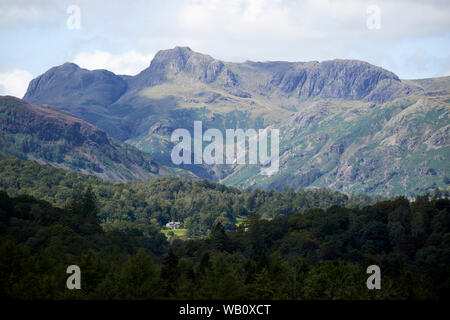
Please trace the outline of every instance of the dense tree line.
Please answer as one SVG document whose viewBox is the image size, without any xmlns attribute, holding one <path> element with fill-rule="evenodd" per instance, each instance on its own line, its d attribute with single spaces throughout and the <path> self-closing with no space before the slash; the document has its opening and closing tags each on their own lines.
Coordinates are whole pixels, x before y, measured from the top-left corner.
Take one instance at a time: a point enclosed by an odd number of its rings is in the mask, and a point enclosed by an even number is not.
<svg viewBox="0 0 450 320">
<path fill-rule="evenodd" d="M 153 226 L 132 225 L 126 230 L 105 230 L 101 228 L 95 194 L 90 187 L 74 190 L 63 208 L 55 207 L 49 203 L 29 196 L 11 197 L 0 191 L 0 293 L 2 297 L 25 299 L 405 299 L 431 299 L 448 297 L 450 290 L 450 200 L 422 196 L 411 202 L 404 198 L 383 201 L 363 208 L 348 208 L 333 206 L 327 209 L 312 209 L 290 215 L 279 215 L 271 220 L 263 219 L 258 215 L 250 213 L 244 223 L 236 230 L 226 230 L 220 221 L 215 222 L 207 238 L 184 241 L 176 240 L 169 245 L 163 235 Z M 82 290 L 68 290 L 65 285 L 67 265 L 78 264 L 82 271 Z M 379 265 L 382 271 L 382 289 L 370 291 L 366 287 L 366 267 L 373 264 Z"/>
<path fill-rule="evenodd" d="M 377 202 L 381 197 L 351 196 L 325 189 L 307 190 L 300 189 L 294 190 L 287 188 L 282 192 L 267 190 L 242 190 L 203 180 L 193 180 L 170 177 L 124 183 L 112 183 L 88 176 L 59 169 L 29 161 L 23 161 L 16 158 L 0 155 L 0 189 L 13 196 L 23 194 L 28 194 L 40 199 L 46 200 L 60 207 L 64 206 L 75 188 L 90 186 L 97 199 L 99 210 L 98 214 L 105 229 L 126 229 L 133 225 L 144 227 L 150 225 L 159 228 L 171 220 L 181 221 L 188 230 L 188 237 L 197 237 L 206 236 L 213 225 L 219 221 L 226 230 L 235 230 L 237 218 L 255 214 L 267 219 L 271 219 L 278 216 L 288 216 L 294 213 L 301 213 L 313 208 L 327 208 L 333 205 L 348 207 L 360 207 Z"/>
</svg>

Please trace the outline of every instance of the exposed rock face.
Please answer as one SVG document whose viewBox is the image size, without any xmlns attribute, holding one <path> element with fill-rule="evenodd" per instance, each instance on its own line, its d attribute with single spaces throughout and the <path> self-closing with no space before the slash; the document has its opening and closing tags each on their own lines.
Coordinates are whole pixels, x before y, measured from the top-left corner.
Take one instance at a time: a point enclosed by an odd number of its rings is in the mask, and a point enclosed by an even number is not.
<svg viewBox="0 0 450 320">
<path fill-rule="evenodd" d="M 343 153 L 345 148 L 343 144 L 339 143 L 335 144 L 334 144 L 329 147 L 329 153 L 336 154 L 340 155 L 341 154 Z"/>
<path fill-rule="evenodd" d="M 181 72 L 184 71 L 190 74 L 196 79 L 207 83 L 215 81 L 224 66 L 222 62 L 214 59 L 210 56 L 194 52 L 189 47 L 178 47 L 168 50 L 161 50 L 156 54 L 148 68 L 144 70 L 132 80 L 133 86 L 151 86 L 160 84 Z"/>
<path fill-rule="evenodd" d="M 151 134 L 155 134 L 163 136 L 166 135 L 166 136 L 171 134 L 172 133 L 174 129 L 171 127 L 167 125 L 161 124 L 163 123 L 158 122 L 150 128 L 149 133 Z"/>
<path fill-rule="evenodd" d="M 332 60 L 332 61 L 300 63 L 293 64 L 292 68 L 283 72 L 276 73 L 271 83 L 278 86 L 284 91 L 289 94 L 294 94 L 301 98 L 319 97 L 328 98 L 336 98 L 373 101 L 381 103 L 406 94 L 412 90 L 406 85 L 402 84 L 399 78 L 393 73 L 365 62 L 353 60 Z M 385 89 L 392 87 L 392 90 Z"/>
<path fill-rule="evenodd" d="M 196 54 L 190 57 L 185 66 L 184 70 L 188 72 L 193 74 L 197 79 L 209 83 L 215 81 L 224 66 L 222 62 L 214 59 L 209 56 Z"/>
</svg>

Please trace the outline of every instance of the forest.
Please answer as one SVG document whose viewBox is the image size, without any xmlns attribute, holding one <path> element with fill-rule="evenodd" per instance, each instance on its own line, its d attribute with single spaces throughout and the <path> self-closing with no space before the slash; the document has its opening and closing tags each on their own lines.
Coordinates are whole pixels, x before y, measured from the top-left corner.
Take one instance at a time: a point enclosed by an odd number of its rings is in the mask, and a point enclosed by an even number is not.
<svg viewBox="0 0 450 320">
<path fill-rule="evenodd" d="M 122 230 L 138 226 L 144 228 L 151 227 L 160 229 L 171 220 L 182 222 L 189 238 L 197 238 L 207 236 L 214 224 L 220 222 L 225 230 L 234 230 L 239 221 L 251 214 L 256 214 L 262 218 L 269 219 L 279 216 L 288 216 L 295 213 L 303 213 L 312 208 L 326 209 L 333 205 L 351 208 L 359 208 L 380 201 L 382 197 L 371 197 L 363 195 L 348 195 L 322 188 L 306 190 L 285 188 L 284 192 L 256 189 L 240 189 L 204 180 L 181 179 L 169 176 L 142 181 L 131 181 L 127 183 L 115 183 L 104 181 L 92 176 L 75 173 L 30 161 L 24 161 L 13 157 L 0 155 L 0 189 L 12 196 L 23 195 L 31 195 L 38 199 L 46 200 L 58 207 L 63 207 L 71 196 L 74 189 L 90 186 L 96 197 L 99 218 L 104 229 L 113 229 Z"/>
<path fill-rule="evenodd" d="M 26 195 L 10 196 L 5 191 L 0 192 L 0 297 L 14 299 L 434 299 L 448 297 L 450 292 L 450 203 L 448 199 L 423 195 L 411 201 L 402 197 L 378 202 L 369 206 L 348 208 L 341 205 L 332 205 L 326 209 L 316 208 L 304 209 L 292 214 L 279 214 L 269 219 L 258 213 L 256 201 L 241 224 L 235 229 L 226 228 L 221 221 L 214 221 L 211 229 L 206 236 L 186 240 L 172 239 L 170 243 L 155 224 L 129 224 L 127 228 L 105 228 L 96 192 L 92 186 L 73 188 L 66 202 L 60 206 Z M 373 264 L 379 265 L 382 273 L 381 290 L 368 290 L 366 286 L 366 267 Z M 66 267 L 74 264 L 81 268 L 81 290 L 67 290 L 66 285 Z M 296 193 L 286 192 L 282 197 L 296 197 Z"/>
</svg>

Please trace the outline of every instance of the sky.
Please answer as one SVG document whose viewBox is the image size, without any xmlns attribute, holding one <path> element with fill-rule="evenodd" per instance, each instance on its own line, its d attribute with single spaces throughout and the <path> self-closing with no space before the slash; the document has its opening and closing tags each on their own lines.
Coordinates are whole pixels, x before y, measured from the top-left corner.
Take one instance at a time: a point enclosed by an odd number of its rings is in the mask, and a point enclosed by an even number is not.
<svg viewBox="0 0 450 320">
<path fill-rule="evenodd" d="M 86 69 L 107 69 L 117 74 L 135 75 L 148 66 L 157 51 L 178 46 L 187 46 L 194 50 L 225 61 L 242 62 L 247 60 L 256 61 L 320 61 L 338 58 L 363 60 L 394 72 L 402 79 L 416 79 L 450 75 L 450 0 L 425 1 L 413 0 L 338 0 L 168 0 L 164 1 L 148 0 L 109 0 L 105 1 L 79 0 L 0 0 L 0 37 L 2 44 L 0 48 L 0 93 L 22 97 L 27 89 L 29 81 L 55 66 L 68 62 L 73 62 Z"/>
</svg>

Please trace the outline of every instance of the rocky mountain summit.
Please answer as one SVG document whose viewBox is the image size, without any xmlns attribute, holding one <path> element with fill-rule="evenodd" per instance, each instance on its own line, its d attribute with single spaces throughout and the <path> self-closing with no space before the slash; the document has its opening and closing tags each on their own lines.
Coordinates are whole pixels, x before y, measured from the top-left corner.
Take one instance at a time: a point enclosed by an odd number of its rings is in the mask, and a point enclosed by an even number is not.
<svg viewBox="0 0 450 320">
<path fill-rule="evenodd" d="M 402 82 L 394 73 L 362 61 L 339 59 L 321 62 L 256 62 L 233 63 L 217 60 L 208 55 L 195 52 L 187 47 L 177 47 L 173 49 L 159 51 L 152 60 L 150 66 L 134 77 L 122 77 L 105 70 L 84 70 L 71 62 L 51 69 L 31 82 L 24 99 L 32 103 L 42 102 L 50 104 L 66 103 L 72 96 L 68 93 L 83 89 L 82 93 L 78 92 L 80 100 L 78 104 L 96 104 L 106 107 L 115 102 L 129 90 L 142 89 L 146 87 L 159 85 L 174 78 L 181 73 L 201 82 L 214 83 L 223 87 L 237 87 L 251 91 L 264 88 L 267 95 L 276 90 L 285 95 L 305 99 L 314 97 L 347 99 L 386 102 L 418 90 Z M 264 75 L 256 86 L 245 81 L 256 72 Z"/>
</svg>

